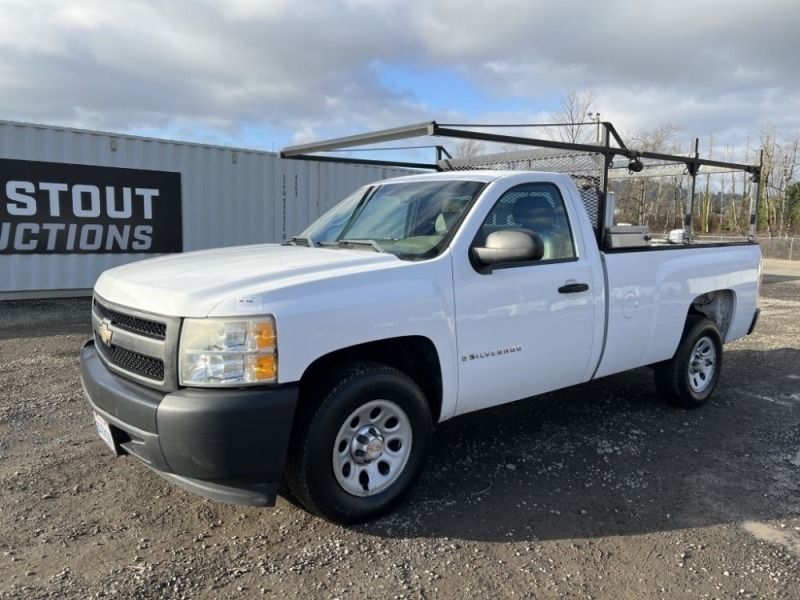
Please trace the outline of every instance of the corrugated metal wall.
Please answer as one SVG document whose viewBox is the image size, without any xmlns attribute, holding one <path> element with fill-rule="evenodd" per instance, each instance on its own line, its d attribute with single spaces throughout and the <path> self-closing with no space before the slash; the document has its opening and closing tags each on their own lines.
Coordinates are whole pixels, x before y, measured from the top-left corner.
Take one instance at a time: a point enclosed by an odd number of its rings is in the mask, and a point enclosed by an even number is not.
<svg viewBox="0 0 800 600">
<path fill-rule="evenodd" d="M 38 125 L 0 121 L 0 158 L 177 172 L 181 172 L 183 240 L 184 251 L 252 243 L 277 242 L 299 232 L 311 221 L 359 186 L 372 181 L 409 173 L 400 169 L 279 159 L 276 154 L 245 149 L 229 148 Z M 107 268 L 153 256 L 140 254 L 2 254 L 0 258 L 0 298 L 57 294 L 62 291 L 90 289 L 101 272 Z"/>
</svg>

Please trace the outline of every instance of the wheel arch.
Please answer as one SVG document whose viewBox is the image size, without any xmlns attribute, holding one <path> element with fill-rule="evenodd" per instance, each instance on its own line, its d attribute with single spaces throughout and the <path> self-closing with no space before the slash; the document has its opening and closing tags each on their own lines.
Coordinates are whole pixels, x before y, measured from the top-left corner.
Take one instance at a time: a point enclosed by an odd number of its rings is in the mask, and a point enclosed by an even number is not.
<svg viewBox="0 0 800 600">
<path fill-rule="evenodd" d="M 719 330 L 723 341 L 726 339 L 734 317 L 736 308 L 736 294 L 734 290 L 728 289 L 724 289 L 707 292 L 696 297 L 691 302 L 687 314 L 686 323 L 691 315 L 706 317 L 713 321 Z"/>
<path fill-rule="evenodd" d="M 363 362 L 380 363 L 394 368 L 404 373 L 413 379 L 423 392 L 428 403 L 434 424 L 440 421 L 443 397 L 442 372 L 439 355 L 433 342 L 424 336 L 405 336 L 374 341 L 340 349 L 320 357 L 307 367 L 300 380 L 300 403 L 312 402 L 309 391 L 313 389 L 316 383 L 336 369 L 345 365 Z"/>
</svg>

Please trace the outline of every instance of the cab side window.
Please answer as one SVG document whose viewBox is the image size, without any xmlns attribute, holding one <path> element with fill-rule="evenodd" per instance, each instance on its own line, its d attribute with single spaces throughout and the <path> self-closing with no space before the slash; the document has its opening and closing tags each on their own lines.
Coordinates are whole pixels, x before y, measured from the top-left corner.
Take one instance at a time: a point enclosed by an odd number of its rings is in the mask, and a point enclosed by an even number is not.
<svg viewBox="0 0 800 600">
<path fill-rule="evenodd" d="M 543 239 L 545 250 L 542 261 L 575 259 L 576 255 L 574 242 L 561 195 L 555 184 L 543 183 L 527 183 L 510 189 L 499 198 L 482 225 L 481 234 L 484 240 L 492 232 L 504 229 L 526 229 L 536 233 Z"/>
</svg>

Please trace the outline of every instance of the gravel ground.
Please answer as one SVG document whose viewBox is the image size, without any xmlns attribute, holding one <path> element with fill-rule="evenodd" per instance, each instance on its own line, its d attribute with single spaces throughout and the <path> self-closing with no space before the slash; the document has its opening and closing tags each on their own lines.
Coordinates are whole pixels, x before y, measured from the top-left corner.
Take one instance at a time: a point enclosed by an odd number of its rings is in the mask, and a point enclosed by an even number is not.
<svg viewBox="0 0 800 600">
<path fill-rule="evenodd" d="M 129 457 L 113 458 L 97 435 L 79 384 L 78 349 L 89 334 L 89 299 L 0 301 L 0 598 L 410 598 L 611 598 L 800 598 L 800 267 L 766 260 L 761 319 L 756 334 L 727 346 L 721 385 L 710 405 L 688 413 L 657 401 L 650 371 L 643 369 L 449 421 L 437 428 L 431 461 L 418 489 L 396 514 L 366 525 L 346 529 L 312 517 L 281 497 L 274 509 L 243 508 L 212 502 L 178 489 Z"/>
</svg>

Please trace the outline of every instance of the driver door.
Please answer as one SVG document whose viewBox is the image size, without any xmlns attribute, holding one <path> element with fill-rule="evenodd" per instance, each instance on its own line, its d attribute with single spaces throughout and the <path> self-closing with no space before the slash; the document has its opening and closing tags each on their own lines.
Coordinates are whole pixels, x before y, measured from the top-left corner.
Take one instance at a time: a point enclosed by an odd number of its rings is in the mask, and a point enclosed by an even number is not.
<svg viewBox="0 0 800 600">
<path fill-rule="evenodd" d="M 473 245 L 482 245 L 493 231 L 510 228 L 532 230 L 544 239 L 545 253 L 541 260 L 495 265 L 485 269 L 472 260 L 454 260 L 459 387 L 457 413 L 463 413 L 527 397 L 582 382 L 590 377 L 589 368 L 594 334 L 595 296 L 591 265 L 578 254 L 573 233 L 559 188 L 550 182 L 519 184 L 502 194 L 484 221 Z"/>
</svg>

